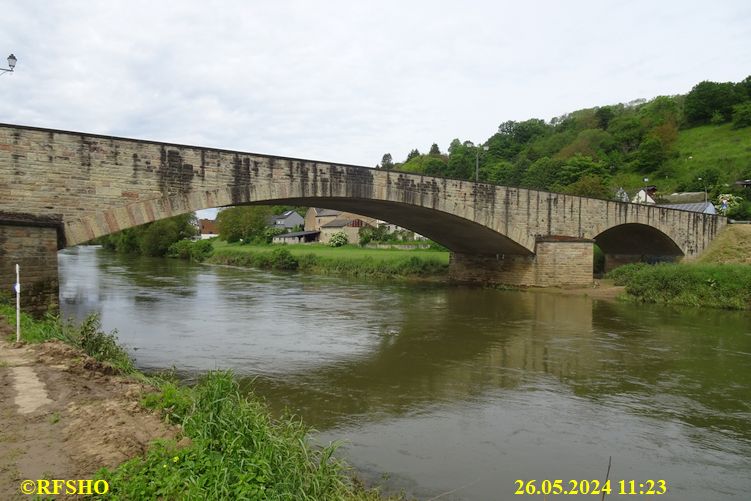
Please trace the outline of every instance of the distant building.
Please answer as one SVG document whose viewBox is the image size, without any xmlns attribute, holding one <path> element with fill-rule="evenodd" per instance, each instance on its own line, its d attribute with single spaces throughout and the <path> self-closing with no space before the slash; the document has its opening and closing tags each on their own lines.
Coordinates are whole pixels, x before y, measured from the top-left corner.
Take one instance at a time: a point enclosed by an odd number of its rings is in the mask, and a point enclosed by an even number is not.
<svg viewBox="0 0 751 501">
<path fill-rule="evenodd" d="M 657 206 L 672 209 L 682 210 L 707 214 L 716 214 L 716 210 L 714 206 L 711 202 L 706 201 L 691 203 L 673 204 L 660 204 Z"/>
<path fill-rule="evenodd" d="M 359 220 L 365 225 L 370 226 L 377 226 L 377 221 L 375 218 L 347 212 L 328 209 L 314 208 L 309 208 L 305 216 L 305 231 L 321 231 L 324 226 L 336 220 L 346 220 L 350 221 Z M 341 225 L 341 222 L 337 223 Z M 345 225 L 339 226 L 344 227 Z"/>
<path fill-rule="evenodd" d="M 359 243 L 359 232 L 360 228 L 370 225 L 361 219 L 338 218 L 325 224 L 321 227 L 319 241 L 322 243 L 329 243 L 333 235 L 337 233 L 341 232 L 346 233 L 349 243 Z"/>
<path fill-rule="evenodd" d="M 632 200 L 632 203 L 651 204 L 655 204 L 655 194 L 657 190 L 656 186 L 647 186 L 639 190 Z"/>
<path fill-rule="evenodd" d="M 203 219 L 199 219 L 198 224 L 200 239 L 207 239 L 217 237 L 219 233 L 218 231 L 218 227 L 215 220 Z"/>
<path fill-rule="evenodd" d="M 705 202 L 707 195 L 703 190 L 699 192 L 678 192 L 667 195 L 661 196 L 660 204 L 687 204 L 692 203 Z"/>
<path fill-rule="evenodd" d="M 272 242 L 274 244 L 292 244 L 311 243 L 319 240 L 320 231 L 302 231 L 298 232 L 294 232 L 281 234 L 273 237 Z"/>
<path fill-rule="evenodd" d="M 270 227 L 287 229 L 291 229 L 304 224 L 304 220 L 302 216 L 294 210 L 290 210 L 278 215 L 272 215 L 267 219 L 267 223 Z"/>
</svg>

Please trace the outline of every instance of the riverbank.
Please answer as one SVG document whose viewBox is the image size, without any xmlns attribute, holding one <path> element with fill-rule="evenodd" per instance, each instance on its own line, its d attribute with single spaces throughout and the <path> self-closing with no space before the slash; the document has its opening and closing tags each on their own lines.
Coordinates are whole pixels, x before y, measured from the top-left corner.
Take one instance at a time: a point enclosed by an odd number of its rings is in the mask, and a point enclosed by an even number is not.
<svg viewBox="0 0 751 501">
<path fill-rule="evenodd" d="M 622 266 L 610 272 L 607 276 L 616 285 L 624 286 L 626 299 L 638 302 L 673 305 L 741 310 L 751 309 L 751 267 L 747 265 L 715 264 L 703 264 L 697 263 L 648 265 L 639 263 Z"/>
<path fill-rule="evenodd" d="M 113 350 L 114 337 L 100 331 L 98 321 L 91 318 L 78 327 L 50 319 L 38 321 L 22 315 L 23 340 L 34 344 L 10 345 L 15 317 L 12 307 L 0 305 L 0 392 L 0 414 L 4 424 L 0 449 L 0 491 L 12 499 L 23 479 L 63 479 L 94 478 L 109 481 L 109 499 L 309 499 L 374 500 L 383 499 L 376 490 L 366 490 L 352 479 L 348 465 L 333 457 L 336 445 L 320 448 L 309 445 L 308 430 L 297 417 L 272 418 L 266 406 L 254 395 L 241 395 L 232 374 L 221 372 L 210 373 L 192 389 L 165 377 L 146 377 L 122 359 L 122 350 Z"/>
<path fill-rule="evenodd" d="M 212 255 L 207 259 L 207 263 L 241 266 L 249 266 L 263 269 L 294 270 L 306 273 L 382 280 L 393 279 L 444 281 L 448 280 L 449 253 L 444 251 L 424 250 L 370 249 L 356 246 L 331 247 L 322 245 L 284 245 L 286 246 L 229 244 L 214 239 Z"/>
</svg>

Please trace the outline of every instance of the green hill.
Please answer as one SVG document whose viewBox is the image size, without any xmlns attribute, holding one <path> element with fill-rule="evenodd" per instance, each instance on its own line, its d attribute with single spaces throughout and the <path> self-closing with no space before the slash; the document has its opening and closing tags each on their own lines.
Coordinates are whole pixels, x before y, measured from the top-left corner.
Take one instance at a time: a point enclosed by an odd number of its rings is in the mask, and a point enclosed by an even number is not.
<svg viewBox="0 0 751 501">
<path fill-rule="evenodd" d="M 751 76 L 738 83 L 700 82 L 687 95 L 659 96 L 653 99 L 579 110 L 550 120 L 532 119 L 520 122 L 507 121 L 500 124 L 497 131 L 480 145 L 458 139 L 453 139 L 445 155 L 433 143 L 427 156 L 413 149 L 404 162 L 394 164 L 390 154 L 384 154 L 382 162 L 383 168 L 461 179 L 473 179 L 478 158 L 480 181 L 610 199 L 622 186 L 631 196 L 646 183 L 658 186 L 658 195 L 681 191 L 707 191 L 710 198 L 727 193 L 747 199 L 728 213 L 730 217 L 751 219 L 751 194 L 734 184 L 736 180 L 751 178 Z"/>
</svg>

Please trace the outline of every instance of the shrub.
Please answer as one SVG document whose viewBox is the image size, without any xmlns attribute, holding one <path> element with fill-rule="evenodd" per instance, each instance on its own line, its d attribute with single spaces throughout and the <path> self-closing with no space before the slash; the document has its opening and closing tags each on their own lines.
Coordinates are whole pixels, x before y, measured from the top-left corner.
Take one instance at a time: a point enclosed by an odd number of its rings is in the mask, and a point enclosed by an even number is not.
<svg viewBox="0 0 751 501">
<path fill-rule="evenodd" d="M 298 268 L 299 264 L 296 258 L 291 254 L 289 250 L 282 248 L 278 248 L 271 251 L 270 256 L 269 267 L 276 270 L 295 270 Z"/>
<path fill-rule="evenodd" d="M 213 253 L 213 246 L 210 240 L 204 240 L 192 241 L 187 239 L 176 242 L 169 247 L 167 254 L 168 257 L 188 259 L 198 262 L 202 262 Z"/>
<path fill-rule="evenodd" d="M 343 231 L 339 231 L 341 232 L 334 233 L 331 238 L 329 242 L 329 246 L 334 247 L 340 247 L 348 244 L 349 242 L 347 235 Z"/>
<path fill-rule="evenodd" d="M 636 273 L 648 266 L 646 263 L 633 263 L 631 264 L 627 264 L 616 268 L 612 270 L 605 275 L 605 278 L 613 280 L 615 285 L 623 286 L 627 284 Z"/>
<path fill-rule="evenodd" d="M 642 302 L 735 309 L 748 309 L 751 305 L 751 267 L 743 265 L 662 264 L 653 266 L 647 265 L 628 265 L 618 268 L 609 274 L 610 277 L 617 276 L 616 282 L 625 285 L 628 296 L 635 300 Z"/>
</svg>

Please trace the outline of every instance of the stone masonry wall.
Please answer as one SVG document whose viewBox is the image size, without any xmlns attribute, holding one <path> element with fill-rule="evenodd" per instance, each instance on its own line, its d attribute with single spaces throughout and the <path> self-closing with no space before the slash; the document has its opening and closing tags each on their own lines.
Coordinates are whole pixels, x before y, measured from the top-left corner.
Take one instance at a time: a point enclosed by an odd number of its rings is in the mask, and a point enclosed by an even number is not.
<svg viewBox="0 0 751 501">
<path fill-rule="evenodd" d="M 537 244 L 535 255 L 530 257 L 509 255 L 486 256 L 452 253 L 450 258 L 449 275 L 452 281 L 467 283 L 490 283 L 529 286 L 584 286 L 592 284 L 593 252 L 593 241 L 542 241 Z"/>
<path fill-rule="evenodd" d="M 22 212 L 60 216 L 64 222 L 67 245 L 73 245 L 139 224 L 203 208 L 250 203 L 283 201 L 355 212 L 391 222 L 421 233 L 457 252 L 492 255 L 499 254 L 533 255 L 539 237 L 556 236 L 595 239 L 608 229 L 623 227 L 627 237 L 633 226 L 647 227 L 675 242 L 674 255 L 698 256 L 726 223 L 725 217 L 662 208 L 524 189 L 483 184 L 353 166 L 248 153 L 0 124 L 0 212 Z M 603 251 L 615 254 L 624 252 L 614 247 Z M 643 239 L 646 245 L 659 239 Z M 639 253 L 651 254 L 646 248 Z"/>
<path fill-rule="evenodd" d="M 57 263 L 58 235 L 58 228 L 38 226 L 24 226 L 0 223 L 0 292 L 4 295 L 15 295 L 13 288 L 15 281 L 15 265 L 20 264 L 22 309 L 36 315 L 44 314 L 49 308 L 56 310 L 58 306 L 58 267 Z"/>
</svg>

